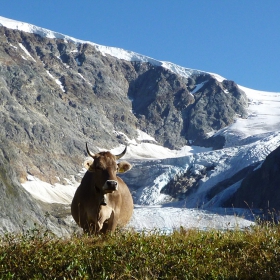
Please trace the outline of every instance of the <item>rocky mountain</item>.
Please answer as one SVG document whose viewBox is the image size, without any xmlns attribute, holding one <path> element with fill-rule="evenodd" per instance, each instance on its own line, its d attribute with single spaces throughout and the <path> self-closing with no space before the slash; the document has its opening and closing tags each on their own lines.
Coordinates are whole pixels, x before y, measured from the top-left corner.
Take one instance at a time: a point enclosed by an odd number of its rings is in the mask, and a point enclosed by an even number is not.
<svg viewBox="0 0 280 280">
<path fill-rule="evenodd" d="M 198 143 L 207 138 L 207 133 L 224 127 L 233 122 L 237 114 L 245 116 L 246 97 L 234 82 L 227 81 L 219 82 L 208 73 L 195 74 L 187 79 L 173 73 L 167 69 L 147 63 L 124 61 L 108 55 L 105 56 L 93 46 L 87 43 L 76 43 L 62 39 L 52 39 L 1 26 L 0 31 L 0 48 L 1 66 L 0 70 L 1 96 L 1 138 L 7 139 L 10 146 L 19 156 L 15 161 L 15 169 L 21 181 L 25 180 L 27 172 L 45 181 L 54 182 L 77 173 L 85 151 L 85 142 L 89 142 L 95 152 L 99 146 L 108 149 L 126 141 L 119 132 L 126 134 L 129 138 L 137 138 L 136 127 L 154 137 L 162 145 L 172 148 L 178 148 L 186 144 L 190 139 Z"/>
<path fill-rule="evenodd" d="M 51 211 L 50 206 L 42 205 L 42 203 L 35 201 L 33 197 L 21 186 L 16 175 L 13 167 L 11 163 L 16 156 L 13 150 L 5 149 L 0 152 L 0 203 L 1 207 L 0 218 L 0 234 L 4 234 L 8 232 L 26 232 L 31 229 L 36 228 L 43 228 L 43 230 L 47 230 L 59 236 L 66 236 L 77 230 L 76 226 L 64 219 L 60 219 L 59 214 L 59 208 L 56 204 L 56 214 L 51 216 L 47 210 Z"/>
<path fill-rule="evenodd" d="M 239 119 L 246 119 L 248 115 L 248 99 L 246 94 L 236 83 L 206 72 L 180 68 L 180 72 L 175 70 L 180 66 L 161 62 L 142 56 L 119 50 L 125 53 L 124 57 L 120 57 L 104 47 L 88 42 L 84 42 L 67 36 L 29 25 L 29 30 L 19 28 L 20 24 L 0 17 L 0 139 L 1 187 L 0 191 L 2 215 L 9 225 L 13 224 L 20 225 L 29 212 L 30 221 L 44 221 L 53 227 L 61 228 L 61 217 L 56 213 L 57 205 L 48 205 L 34 200 L 21 188 L 20 184 L 26 182 L 28 175 L 49 183 L 76 184 L 80 181 L 80 173 L 83 161 L 86 156 L 85 143 L 88 142 L 93 152 L 97 152 L 99 148 L 110 149 L 128 143 L 132 139 L 140 145 L 139 131 L 143 131 L 150 136 L 154 144 L 172 149 L 179 149 L 188 144 L 220 149 L 229 143 L 227 134 L 213 132 L 222 131 Z M 192 172 L 187 170 L 189 165 L 184 163 L 184 170 L 171 172 L 169 180 L 163 187 L 162 193 L 174 200 L 185 199 L 188 193 L 193 193 L 192 189 L 198 189 L 201 183 L 216 168 L 216 164 L 205 164 L 203 168 L 197 170 L 193 184 L 188 181 Z M 162 165 L 152 161 L 150 166 L 135 160 L 134 164 L 142 170 L 140 174 L 146 170 L 149 174 L 139 178 L 139 169 L 127 175 L 131 183 L 130 187 L 136 196 L 144 188 L 142 179 L 146 176 L 145 186 L 153 183 L 161 173 L 169 171 L 171 166 L 183 161 L 190 163 L 190 159 L 181 158 L 176 160 L 166 160 Z M 136 202 L 145 203 L 145 196 L 141 196 Z M 44 217 L 45 211 L 49 211 L 52 216 Z M 156 167 L 155 171 L 151 172 L 151 166 Z M 22 208 L 15 212 L 19 204 Z"/>
<path fill-rule="evenodd" d="M 253 209 L 260 209 L 279 212 L 280 208 L 280 147 L 279 147 L 269 154 L 264 161 L 255 168 L 242 182 L 240 188 L 236 192 L 234 196 L 224 203 L 224 206 L 235 205 L 235 207 L 241 207 L 239 208 L 249 207 Z"/>
</svg>

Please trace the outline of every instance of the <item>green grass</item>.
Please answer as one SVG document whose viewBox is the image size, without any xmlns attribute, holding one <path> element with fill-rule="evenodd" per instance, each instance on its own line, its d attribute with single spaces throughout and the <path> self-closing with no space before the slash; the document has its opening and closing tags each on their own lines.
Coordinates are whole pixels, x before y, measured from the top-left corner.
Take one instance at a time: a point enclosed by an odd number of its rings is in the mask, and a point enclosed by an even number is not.
<svg viewBox="0 0 280 280">
<path fill-rule="evenodd" d="M 239 230 L 229 231 L 209 231 L 187 230 L 182 229 L 170 235 L 163 235 L 155 231 L 149 234 L 130 232 L 117 232 L 111 235 L 90 237 L 86 236 L 76 236 L 66 239 L 60 239 L 51 235 L 47 232 L 36 229 L 30 230 L 21 235 L 14 235 L 8 234 L 0 239 L 0 279 L 280 279 L 280 226 L 264 224 L 256 226 L 244 231 Z"/>
</svg>

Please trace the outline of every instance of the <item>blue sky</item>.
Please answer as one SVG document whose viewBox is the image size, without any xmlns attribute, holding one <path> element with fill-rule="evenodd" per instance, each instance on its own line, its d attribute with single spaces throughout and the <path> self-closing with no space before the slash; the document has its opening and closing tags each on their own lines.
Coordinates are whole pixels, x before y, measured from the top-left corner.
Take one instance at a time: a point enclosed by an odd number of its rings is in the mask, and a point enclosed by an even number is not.
<svg viewBox="0 0 280 280">
<path fill-rule="evenodd" d="M 136 52 L 160 60 L 169 61 L 185 67 L 216 73 L 241 85 L 255 89 L 262 90 L 280 92 L 280 1 L 275 0 L 145 0 L 59 0 L 12 0 L 1 2 L 0 16 L 26 22 L 71 36 L 79 39 L 86 40 L 102 45 L 118 47 Z"/>
</svg>

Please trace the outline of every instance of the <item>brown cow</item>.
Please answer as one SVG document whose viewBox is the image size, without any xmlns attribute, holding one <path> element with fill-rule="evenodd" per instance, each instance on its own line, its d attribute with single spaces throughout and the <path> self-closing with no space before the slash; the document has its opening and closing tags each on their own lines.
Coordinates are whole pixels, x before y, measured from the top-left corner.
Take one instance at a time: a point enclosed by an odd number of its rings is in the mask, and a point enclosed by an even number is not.
<svg viewBox="0 0 280 280">
<path fill-rule="evenodd" d="M 131 217 L 133 212 L 133 202 L 131 194 L 127 186 L 122 179 L 116 176 L 117 173 L 123 173 L 131 169 L 131 165 L 125 161 L 117 163 L 116 160 L 120 159 L 126 152 L 126 148 L 120 155 L 114 155 L 109 152 L 101 152 L 93 155 L 89 150 L 87 144 L 86 145 L 87 152 L 93 159 L 93 161 L 86 161 L 85 164 L 88 170 L 85 174 L 80 185 L 77 189 L 71 204 L 71 212 L 74 219 L 79 226 L 83 228 L 84 232 L 89 234 L 101 232 L 114 231 L 117 225 L 119 226 L 123 226 L 127 224 Z"/>
</svg>

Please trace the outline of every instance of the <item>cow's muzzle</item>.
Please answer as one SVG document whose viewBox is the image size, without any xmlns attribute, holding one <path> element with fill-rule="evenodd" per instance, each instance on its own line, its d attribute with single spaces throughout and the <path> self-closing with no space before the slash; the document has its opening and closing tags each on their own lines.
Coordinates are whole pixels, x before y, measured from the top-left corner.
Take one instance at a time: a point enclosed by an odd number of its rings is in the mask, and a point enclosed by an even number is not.
<svg viewBox="0 0 280 280">
<path fill-rule="evenodd" d="M 107 180 L 103 187 L 103 191 L 106 193 L 111 193 L 109 192 L 117 191 L 118 189 L 118 182 L 114 180 Z"/>
</svg>

